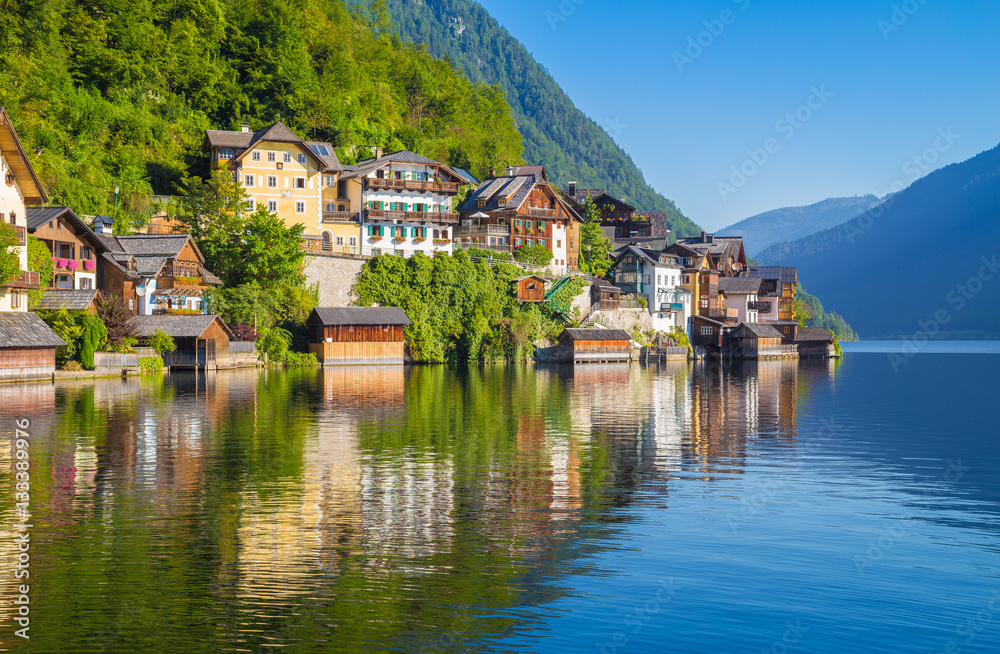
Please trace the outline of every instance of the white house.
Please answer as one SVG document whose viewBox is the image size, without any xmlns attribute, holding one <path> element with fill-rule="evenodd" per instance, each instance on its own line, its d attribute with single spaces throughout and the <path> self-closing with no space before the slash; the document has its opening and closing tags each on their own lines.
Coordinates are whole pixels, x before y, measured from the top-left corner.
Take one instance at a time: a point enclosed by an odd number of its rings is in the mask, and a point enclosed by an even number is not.
<svg viewBox="0 0 1000 654">
<path fill-rule="evenodd" d="M 4 179 L 0 186 L 0 222 L 10 225 L 15 232 L 16 241 L 13 249 L 17 254 L 20 272 L 9 280 L 0 280 L 0 311 L 27 311 L 28 297 L 27 290 L 39 288 L 39 273 L 28 272 L 27 241 L 27 206 L 41 206 L 47 199 L 5 110 L 0 107 L 0 175 Z"/>
<path fill-rule="evenodd" d="M 616 284 L 624 293 L 632 293 L 645 299 L 654 329 L 665 332 L 674 327 L 686 332 L 688 319 L 692 314 L 692 293 L 682 286 L 682 267 L 676 254 L 645 249 L 635 245 L 628 245 L 619 252 L 610 269 Z"/>
<path fill-rule="evenodd" d="M 385 155 L 376 153 L 376 157 L 359 162 L 353 169 L 342 174 L 342 179 L 347 182 L 347 195 L 352 205 L 361 206 L 361 255 L 392 253 L 407 258 L 417 251 L 431 257 L 436 252 L 452 253 L 452 232 L 459 222 L 458 214 L 452 212 L 452 201 L 462 179 L 458 173 L 443 164 L 409 151 L 405 150 Z"/>
<path fill-rule="evenodd" d="M 718 287 L 719 293 L 725 297 L 726 308 L 731 309 L 735 308 L 738 312 L 738 322 L 755 323 L 759 321 L 758 308 L 762 305 L 758 304 L 758 296 L 762 291 L 764 279 L 757 277 L 720 277 Z"/>
</svg>

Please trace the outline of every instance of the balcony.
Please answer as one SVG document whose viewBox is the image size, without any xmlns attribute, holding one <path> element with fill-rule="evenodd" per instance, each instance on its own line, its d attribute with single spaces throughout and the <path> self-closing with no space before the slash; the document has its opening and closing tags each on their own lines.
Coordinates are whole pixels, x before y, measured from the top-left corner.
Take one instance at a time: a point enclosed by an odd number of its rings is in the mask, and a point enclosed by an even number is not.
<svg viewBox="0 0 1000 654">
<path fill-rule="evenodd" d="M 455 183 L 434 181 L 412 180 L 403 180 L 379 178 L 367 178 L 368 189 L 392 189 L 422 191 L 457 192 L 459 184 Z"/>
<path fill-rule="evenodd" d="M 459 224 L 459 214 L 455 213 L 420 212 L 408 211 L 392 211 L 372 209 L 366 209 L 366 216 L 368 220 L 397 220 L 413 222 L 427 222 L 449 224 Z"/>
<path fill-rule="evenodd" d="M 493 235 L 496 236 L 509 236 L 511 232 L 510 225 L 488 224 L 469 224 L 458 227 L 455 231 L 455 236 Z"/>
<path fill-rule="evenodd" d="M 679 311 L 683 311 L 684 306 L 683 303 L 661 303 L 661 311 L 673 311 L 675 312 Z"/>
<path fill-rule="evenodd" d="M 748 303 L 748 309 L 766 313 L 770 313 L 771 309 L 771 303 L 766 301 L 752 301 Z"/>
<path fill-rule="evenodd" d="M 542 208 L 528 207 L 526 211 L 527 215 L 543 217 L 557 217 L 558 215 L 557 211 L 553 209 L 546 209 Z"/>
<path fill-rule="evenodd" d="M 21 271 L 18 275 L 10 279 L 4 286 L 13 288 L 34 289 L 40 288 L 40 278 L 38 272 L 26 271 Z"/>
<path fill-rule="evenodd" d="M 324 211 L 322 215 L 322 222 L 326 223 L 341 222 L 358 222 L 358 212 L 342 211 Z"/>
<path fill-rule="evenodd" d="M 325 243 L 320 239 L 310 239 L 306 238 L 301 243 L 302 249 L 311 252 L 322 252 L 340 254 L 347 254 L 356 255 L 360 254 L 360 248 L 357 246 L 351 246 L 335 245 L 329 241 Z"/>
</svg>

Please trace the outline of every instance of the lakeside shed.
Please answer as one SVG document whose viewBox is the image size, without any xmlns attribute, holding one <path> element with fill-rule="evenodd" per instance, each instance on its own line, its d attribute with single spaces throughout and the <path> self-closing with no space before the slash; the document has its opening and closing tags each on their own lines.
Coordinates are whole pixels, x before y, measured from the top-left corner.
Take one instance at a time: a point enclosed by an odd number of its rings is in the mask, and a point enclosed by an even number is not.
<svg viewBox="0 0 1000 654">
<path fill-rule="evenodd" d="M 412 323 L 399 307 L 316 307 L 309 316 L 308 321 L 310 351 L 317 355 L 323 365 L 404 364 L 404 328 Z"/>
<path fill-rule="evenodd" d="M 816 356 L 829 358 L 834 356 L 833 335 L 826 332 L 825 328 L 819 327 L 799 327 L 795 336 L 795 344 L 798 350 L 800 356 Z"/>
<path fill-rule="evenodd" d="M 573 362 L 597 362 L 630 361 L 630 344 L 631 338 L 628 332 L 619 329 L 573 328 L 565 328 L 560 337 L 560 342 L 570 348 Z"/>
<path fill-rule="evenodd" d="M 55 368 L 55 348 L 67 345 L 51 328 L 34 313 L 22 312 L 0 312 L 0 380 L 13 380 L 42 379 L 53 375 Z"/>
<path fill-rule="evenodd" d="M 733 358 L 748 359 L 777 358 L 782 356 L 782 334 L 769 324 L 763 323 L 743 323 L 725 336 L 723 351 L 725 355 Z"/>
<path fill-rule="evenodd" d="M 227 365 L 229 360 L 230 341 L 235 339 L 234 334 L 219 316 L 210 314 L 190 315 L 180 314 L 136 315 L 132 320 L 135 326 L 140 345 L 146 345 L 150 336 L 158 329 L 172 337 L 177 349 L 164 357 L 164 364 L 171 368 L 216 369 L 220 364 Z"/>
<path fill-rule="evenodd" d="M 527 302 L 540 303 L 545 301 L 546 290 L 545 292 L 546 279 L 533 274 L 516 279 L 516 297 L 519 302 Z"/>
</svg>

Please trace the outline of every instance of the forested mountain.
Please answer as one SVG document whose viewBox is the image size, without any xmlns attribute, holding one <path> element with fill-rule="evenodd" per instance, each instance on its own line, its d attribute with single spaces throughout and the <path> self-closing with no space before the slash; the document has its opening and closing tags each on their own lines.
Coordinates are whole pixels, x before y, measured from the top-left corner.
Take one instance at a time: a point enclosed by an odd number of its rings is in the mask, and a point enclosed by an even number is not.
<svg viewBox="0 0 1000 654">
<path fill-rule="evenodd" d="M 1000 145 L 968 160 L 942 168 L 913 183 L 884 203 L 839 226 L 792 242 L 773 245 L 758 256 L 764 263 L 798 266 L 800 280 L 828 306 L 837 309 L 864 338 L 888 337 L 921 338 L 920 330 L 954 338 L 1000 338 L 997 311 L 1000 299 Z"/>
<path fill-rule="evenodd" d="M 720 234 L 743 236 L 746 252 L 753 256 L 773 244 L 797 239 L 842 224 L 875 206 L 882 201 L 874 195 L 837 198 L 829 198 L 812 205 L 782 208 L 769 211 L 742 220 L 719 231 Z"/>
<path fill-rule="evenodd" d="M 528 164 L 544 163 L 551 180 L 564 186 L 573 179 L 583 188 L 605 188 L 616 197 L 624 195 L 628 202 L 642 210 L 667 212 L 669 229 L 679 236 L 695 236 L 700 229 L 670 201 L 651 188 L 628 154 L 618 146 L 600 126 L 577 109 L 552 77 L 511 34 L 481 6 L 471 0 L 350 0 L 351 4 L 369 9 L 377 16 L 383 6 L 394 28 L 405 41 L 425 44 L 431 54 L 449 59 L 467 73 L 472 80 L 500 85 L 507 94 L 525 144 L 524 156 Z"/>
<path fill-rule="evenodd" d="M 246 120 L 256 128 L 280 119 L 305 137 L 331 141 L 349 163 L 355 146 L 370 144 L 392 149 L 407 148 L 484 175 L 490 166 L 520 163 L 523 145 L 501 89 L 471 82 L 451 66 L 352 15 L 339 0 L 9 0 L 0 15 L 0 105 L 5 105 L 54 204 L 65 203 L 84 214 L 109 211 L 118 185 L 124 214 L 142 217 L 149 194 L 184 193 L 190 172 L 204 170 L 200 148 L 205 128 L 236 129 Z"/>
</svg>

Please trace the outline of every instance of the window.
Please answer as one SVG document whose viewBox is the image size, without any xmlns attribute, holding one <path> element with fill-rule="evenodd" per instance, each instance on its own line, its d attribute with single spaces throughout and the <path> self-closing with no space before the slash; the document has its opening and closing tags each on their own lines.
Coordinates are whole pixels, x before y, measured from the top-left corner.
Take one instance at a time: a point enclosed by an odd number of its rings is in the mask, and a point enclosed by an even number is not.
<svg viewBox="0 0 1000 654">
<path fill-rule="evenodd" d="M 662 275 L 658 274 L 657 275 L 657 286 L 662 285 Z"/>
<path fill-rule="evenodd" d="M 297 160 L 299 164 L 305 165 L 307 162 L 307 158 L 305 154 L 301 153 L 300 152 L 297 156 Z"/>
<path fill-rule="evenodd" d="M 278 209 L 278 202 L 275 200 L 268 200 L 268 210 L 272 213 L 277 213 Z"/>
<path fill-rule="evenodd" d="M 515 238 L 514 241 L 515 246 L 520 246 L 522 240 L 519 238 Z"/>
<path fill-rule="evenodd" d="M 526 220 L 525 223 L 525 228 L 530 230 L 531 228 L 532 230 L 532 221 L 530 220 Z"/>
<path fill-rule="evenodd" d="M 283 152 L 282 157 L 283 163 L 290 163 L 292 162 L 292 158 L 291 153 L 287 152 Z"/>
<path fill-rule="evenodd" d="M 557 240 L 556 242 L 556 246 L 557 248 L 561 248 L 561 240 Z"/>
<path fill-rule="evenodd" d="M 545 221 L 538 221 L 538 229 L 544 231 L 545 229 Z"/>
<path fill-rule="evenodd" d="M 251 198 L 247 200 L 246 206 L 249 211 L 254 211 L 256 207 L 255 200 Z"/>
<path fill-rule="evenodd" d="M 92 249 L 88 246 L 81 246 L 81 259 L 91 259 L 93 256 Z"/>
<path fill-rule="evenodd" d="M 335 203 L 326 203 L 325 207 L 325 211 L 329 212 L 333 212 L 337 209 Z"/>
<path fill-rule="evenodd" d="M 278 176 L 269 175 L 267 178 L 267 188 L 278 188 Z"/>
<path fill-rule="evenodd" d="M 348 244 L 351 246 L 356 246 L 357 244 L 357 237 L 355 236 L 349 236 L 348 239 Z"/>
<path fill-rule="evenodd" d="M 336 241 L 336 245 L 339 246 L 343 246 L 344 244 L 344 239 L 343 235 L 338 235 L 335 237 Z"/>
<path fill-rule="evenodd" d="M 682 278 L 682 284 L 686 284 L 684 285 L 690 284 L 690 275 L 683 275 Z"/>
<path fill-rule="evenodd" d="M 438 229 L 434 229 L 433 232 L 433 237 L 434 239 L 438 239 L 439 237 L 439 231 Z"/>
<path fill-rule="evenodd" d="M 11 304 L 11 308 L 16 309 L 20 307 L 20 293 L 17 291 L 11 291 L 11 298 L 10 302 Z"/>
<path fill-rule="evenodd" d="M 306 210 L 306 203 L 300 201 L 295 203 L 295 214 L 305 214 Z"/>
<path fill-rule="evenodd" d="M 134 298 L 129 298 L 128 305 L 129 310 L 134 310 Z"/>
<path fill-rule="evenodd" d="M 233 158 L 234 152 L 232 148 L 219 148 L 218 155 L 219 159 L 224 160 L 228 160 Z"/>
<path fill-rule="evenodd" d="M 411 237 L 415 238 L 418 237 L 418 229 L 420 229 L 416 227 L 412 227 L 411 230 Z"/>
<path fill-rule="evenodd" d="M 256 150 L 254 150 L 251 154 L 251 161 L 256 162 L 260 162 L 261 160 L 261 152 Z"/>
<path fill-rule="evenodd" d="M 255 177 L 254 175 L 244 175 L 244 185 L 247 187 L 254 187 Z"/>
<path fill-rule="evenodd" d="M 644 274 L 643 277 L 643 283 L 646 284 L 650 284 L 650 275 L 648 274 Z"/>
<path fill-rule="evenodd" d="M 441 238 L 444 239 L 449 239 L 448 230 L 442 230 L 441 234 Z"/>
<path fill-rule="evenodd" d="M 276 162 L 277 160 L 276 156 L 276 152 L 272 151 L 268 151 L 267 154 L 267 162 L 272 163 Z"/>
<path fill-rule="evenodd" d="M 58 255 L 60 258 L 71 259 L 75 258 L 73 255 L 73 248 L 71 244 L 60 243 L 58 247 Z"/>
<path fill-rule="evenodd" d="M 701 334 L 704 335 L 712 335 L 713 333 L 713 327 L 711 326 L 702 326 L 701 329 Z"/>
<path fill-rule="evenodd" d="M 306 179 L 302 177 L 296 177 L 294 181 L 294 187 L 300 189 L 306 188 Z"/>
<path fill-rule="evenodd" d="M 326 178 L 326 186 L 331 187 L 335 186 L 336 184 L 336 176 L 334 175 L 326 175 L 325 180 Z"/>
</svg>

